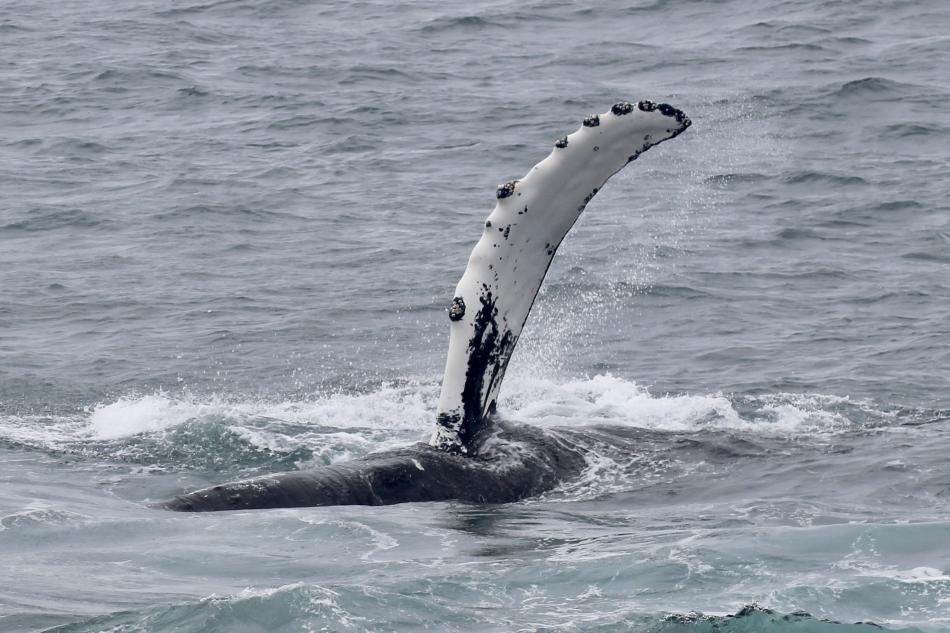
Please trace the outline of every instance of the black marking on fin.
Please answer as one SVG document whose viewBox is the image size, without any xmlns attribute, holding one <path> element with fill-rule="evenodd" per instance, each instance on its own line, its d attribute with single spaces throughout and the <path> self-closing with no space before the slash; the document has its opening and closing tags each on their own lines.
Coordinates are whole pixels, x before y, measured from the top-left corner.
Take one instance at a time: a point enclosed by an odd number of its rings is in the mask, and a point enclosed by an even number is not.
<svg viewBox="0 0 950 633">
<path fill-rule="evenodd" d="M 465 383 L 462 394 L 463 413 L 461 421 L 455 414 L 439 414 L 436 423 L 448 429 L 459 428 L 458 437 L 460 445 L 452 448 L 452 452 L 476 453 L 483 439 L 482 435 L 489 426 L 488 419 L 495 411 L 495 402 L 482 402 L 482 393 L 490 394 L 494 385 L 502 380 L 509 359 L 517 339 L 507 327 L 502 331 L 497 322 L 498 314 L 496 299 L 484 284 L 483 291 L 479 299 L 481 307 L 474 317 L 474 331 L 468 345 L 468 359 Z M 485 376 L 491 376 L 488 385 L 484 385 Z"/>
</svg>

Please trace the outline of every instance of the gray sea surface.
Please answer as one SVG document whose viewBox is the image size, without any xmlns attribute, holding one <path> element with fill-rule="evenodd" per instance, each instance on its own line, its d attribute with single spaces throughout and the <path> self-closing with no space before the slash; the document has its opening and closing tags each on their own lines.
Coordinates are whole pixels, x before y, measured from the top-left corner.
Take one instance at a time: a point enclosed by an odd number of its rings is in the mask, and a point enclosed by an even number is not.
<svg viewBox="0 0 950 633">
<path fill-rule="evenodd" d="M 817 2 L 798 0 L 653 1 L 317 2 L 286 0 L 0 1 L 0 632 L 612 631 L 801 631 L 950 630 L 950 6 L 944 0 Z M 603 425 L 644 429 L 653 439 L 632 455 L 594 450 L 585 475 L 539 498 L 499 506 L 435 503 L 180 515 L 148 506 L 188 489 L 247 476 L 314 467 L 425 439 L 432 424 L 448 339 L 447 306 L 501 182 L 522 176 L 584 118 L 621 99 L 666 101 L 688 112 L 694 127 L 631 163 L 596 197 L 559 250 L 508 373 L 499 410 L 508 419 L 546 427 Z"/>
</svg>

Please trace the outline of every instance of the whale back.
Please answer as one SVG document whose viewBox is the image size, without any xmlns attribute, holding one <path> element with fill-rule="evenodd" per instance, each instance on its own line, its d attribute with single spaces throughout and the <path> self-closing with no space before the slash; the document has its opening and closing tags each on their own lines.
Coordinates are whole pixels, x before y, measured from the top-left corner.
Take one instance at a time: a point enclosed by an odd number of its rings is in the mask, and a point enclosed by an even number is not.
<svg viewBox="0 0 950 633">
<path fill-rule="evenodd" d="M 476 455 L 490 423 L 507 365 L 547 271 L 560 244 L 592 198 L 611 176 L 652 146 L 681 134 L 691 123 L 683 112 L 666 104 L 641 101 L 635 105 L 625 101 L 614 105 L 608 113 L 588 116 L 577 131 L 557 141 L 551 154 L 532 168 L 524 178 L 503 184 L 496 190 L 497 204 L 485 223 L 482 236 L 474 248 L 448 311 L 451 323 L 449 349 L 430 445 L 451 452 Z"/>
</svg>

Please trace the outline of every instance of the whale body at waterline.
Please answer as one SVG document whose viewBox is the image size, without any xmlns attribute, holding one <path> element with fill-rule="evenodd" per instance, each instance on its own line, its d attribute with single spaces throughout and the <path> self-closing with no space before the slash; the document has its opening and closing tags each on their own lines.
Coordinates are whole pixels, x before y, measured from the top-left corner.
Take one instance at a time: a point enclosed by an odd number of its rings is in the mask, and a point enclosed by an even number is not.
<svg viewBox="0 0 950 633">
<path fill-rule="evenodd" d="M 218 485 L 175 497 L 161 506 L 172 510 L 195 511 L 362 504 L 374 505 L 455 499 L 474 502 L 508 502 L 538 495 L 581 473 L 587 464 L 578 429 L 546 430 L 501 420 L 496 412 L 497 397 L 509 361 L 547 271 L 560 244 L 593 197 L 610 177 L 650 148 L 685 131 L 692 123 L 682 111 L 667 104 L 618 102 L 606 113 L 586 117 L 580 129 L 556 141 L 554 150 L 521 179 L 505 183 L 496 190 L 497 204 L 487 219 L 448 309 L 451 340 L 430 442 L 372 454 L 356 460 L 311 471 L 281 473 Z M 615 434 L 618 442 L 630 442 L 630 431 Z"/>
</svg>

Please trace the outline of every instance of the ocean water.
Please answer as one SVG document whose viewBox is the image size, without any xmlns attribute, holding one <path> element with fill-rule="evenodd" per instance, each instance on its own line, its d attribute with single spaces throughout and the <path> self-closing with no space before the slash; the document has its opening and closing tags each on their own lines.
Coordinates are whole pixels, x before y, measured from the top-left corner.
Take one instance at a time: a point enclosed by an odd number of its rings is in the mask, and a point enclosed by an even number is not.
<svg viewBox="0 0 950 633">
<path fill-rule="evenodd" d="M 950 631 L 950 72 L 950 7 L 943 0 L 826 2 L 795 0 L 412 3 L 214 0 L 0 3 L 0 632 L 595 631 Z M 544 426 L 637 429 L 645 441 L 633 454 L 596 450 L 583 476 L 535 500 L 492 506 L 440 503 L 179 515 L 147 505 L 189 489 L 246 476 L 313 467 L 424 439 L 431 427 L 448 336 L 445 310 L 501 182 L 522 175 L 587 114 L 644 97 L 675 104 L 695 122 L 686 134 L 650 151 L 610 181 L 561 247 L 508 372 L 499 411 L 508 419 Z"/>
</svg>

